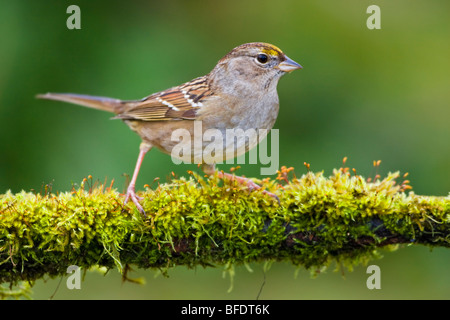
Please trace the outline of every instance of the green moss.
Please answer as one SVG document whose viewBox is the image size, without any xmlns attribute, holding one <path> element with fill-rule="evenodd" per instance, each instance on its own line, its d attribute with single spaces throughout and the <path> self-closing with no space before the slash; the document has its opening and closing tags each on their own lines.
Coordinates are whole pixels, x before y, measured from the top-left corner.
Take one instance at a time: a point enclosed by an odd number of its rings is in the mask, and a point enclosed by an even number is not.
<svg viewBox="0 0 450 320">
<path fill-rule="evenodd" d="M 257 261 L 288 261 L 297 266 L 318 270 L 334 261 L 349 268 L 379 256 L 378 248 L 394 244 L 411 243 L 450 247 L 450 197 L 426 197 L 404 192 L 409 188 L 407 181 L 397 184 L 398 172 L 370 183 L 359 175 L 350 174 L 348 168 L 336 169 L 330 177 L 324 177 L 322 173 L 308 173 L 298 178 L 288 169 L 282 168 L 277 178 L 272 180 L 257 181 L 280 198 L 280 204 L 261 192 L 248 192 L 246 188 L 231 181 L 221 181 L 216 177 L 204 178 L 193 173 L 187 178 L 174 179 L 168 183 L 160 185 L 154 190 L 148 188 L 141 195 L 145 197 L 142 203 L 148 216 L 142 216 L 132 204 L 123 205 L 123 196 L 113 189 L 100 185 L 94 186 L 85 179 L 77 191 L 43 195 L 26 192 L 15 194 L 8 192 L 0 196 L 0 283 L 18 284 L 21 280 L 32 282 L 45 276 L 65 275 L 68 265 L 77 265 L 85 270 L 95 266 L 118 269 L 125 273 L 129 264 L 142 268 L 158 268 L 163 271 L 174 265 L 197 266 L 225 266 L 229 272 L 233 265 Z"/>
</svg>

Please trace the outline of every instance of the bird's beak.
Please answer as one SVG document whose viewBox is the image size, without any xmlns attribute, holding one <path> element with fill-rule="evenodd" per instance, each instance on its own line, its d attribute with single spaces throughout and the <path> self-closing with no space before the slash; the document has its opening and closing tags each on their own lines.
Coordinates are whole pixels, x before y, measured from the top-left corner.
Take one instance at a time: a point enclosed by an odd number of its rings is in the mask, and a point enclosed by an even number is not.
<svg viewBox="0 0 450 320">
<path fill-rule="evenodd" d="M 299 64 L 291 59 L 289 57 L 285 56 L 286 59 L 277 66 L 278 69 L 284 72 L 291 72 L 298 69 L 302 69 L 303 67 Z"/>
</svg>

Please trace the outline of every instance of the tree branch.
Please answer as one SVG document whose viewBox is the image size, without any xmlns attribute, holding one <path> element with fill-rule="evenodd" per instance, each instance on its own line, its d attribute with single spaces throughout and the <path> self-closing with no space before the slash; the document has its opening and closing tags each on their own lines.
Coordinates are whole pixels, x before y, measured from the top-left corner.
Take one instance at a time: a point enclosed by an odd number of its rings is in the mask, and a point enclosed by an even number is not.
<svg viewBox="0 0 450 320">
<path fill-rule="evenodd" d="M 399 173 L 389 174 L 385 179 L 368 182 L 359 175 L 351 175 L 346 167 L 335 171 L 328 179 L 321 173 L 308 173 L 297 179 L 284 166 L 276 179 L 259 181 L 266 189 L 278 195 L 280 203 L 258 191 L 251 192 L 231 181 L 222 181 L 215 177 L 204 179 L 191 172 L 189 178 L 174 179 L 168 183 L 159 185 L 154 191 L 147 187 L 142 204 L 148 216 L 142 216 L 132 204 L 123 205 L 123 196 L 111 187 L 92 183 L 92 178 L 84 180 L 80 187 L 69 192 L 45 195 L 23 192 L 16 194 L 8 192 L 0 196 L 0 282 L 15 285 L 21 281 L 32 281 L 47 276 L 53 277 L 66 274 L 68 265 L 76 265 L 86 270 L 94 266 L 117 268 L 123 273 L 129 264 L 142 268 L 159 268 L 164 270 L 171 266 L 182 265 L 190 267 L 228 265 L 267 260 L 285 261 L 308 268 L 320 268 L 336 261 L 349 267 L 367 261 L 377 255 L 376 249 L 393 244 L 408 244 L 450 247 L 450 197 L 421 196 L 404 192 L 409 188 L 408 181 L 396 183 Z"/>
</svg>

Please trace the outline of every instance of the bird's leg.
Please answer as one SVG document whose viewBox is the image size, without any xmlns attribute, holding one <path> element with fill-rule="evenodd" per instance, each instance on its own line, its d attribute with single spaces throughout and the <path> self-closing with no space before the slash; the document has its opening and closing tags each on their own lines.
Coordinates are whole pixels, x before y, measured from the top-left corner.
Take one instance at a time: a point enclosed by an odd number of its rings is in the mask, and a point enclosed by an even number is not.
<svg viewBox="0 0 450 320">
<path fill-rule="evenodd" d="M 250 179 L 245 177 L 239 176 L 238 176 L 218 170 L 217 174 L 219 178 L 224 179 L 231 181 L 235 181 L 240 184 L 246 185 L 251 192 L 255 190 L 257 190 L 261 189 L 261 187 Z M 202 168 L 205 173 L 210 175 L 214 174 L 215 170 L 215 165 L 209 165 L 203 164 Z M 275 199 L 280 205 L 280 201 L 277 195 L 268 191 L 262 189 L 262 193 L 267 195 Z"/>
<path fill-rule="evenodd" d="M 126 204 L 130 199 L 131 199 L 141 213 L 145 215 L 145 212 L 142 206 L 139 201 L 141 201 L 143 198 L 136 195 L 135 191 L 135 187 L 139 171 L 145 155 L 151 148 L 151 145 L 145 144 L 146 143 L 141 143 L 140 148 L 140 152 L 137 161 L 136 165 L 131 182 L 128 186 L 126 195 L 124 203 Z"/>
</svg>

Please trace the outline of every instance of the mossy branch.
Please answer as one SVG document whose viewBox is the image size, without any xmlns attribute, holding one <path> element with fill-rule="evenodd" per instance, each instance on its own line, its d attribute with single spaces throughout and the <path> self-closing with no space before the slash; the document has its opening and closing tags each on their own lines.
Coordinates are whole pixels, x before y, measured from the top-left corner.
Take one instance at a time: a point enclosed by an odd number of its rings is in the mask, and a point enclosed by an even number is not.
<svg viewBox="0 0 450 320">
<path fill-rule="evenodd" d="M 283 168 L 276 179 L 259 181 L 265 188 L 279 196 L 281 204 L 259 191 L 251 192 L 231 181 L 220 181 L 217 177 L 203 178 L 191 172 L 189 178 L 176 179 L 143 192 L 143 206 L 147 213 L 145 218 L 131 204 L 123 205 L 123 196 L 111 187 L 93 184 L 92 179 L 85 179 L 79 188 L 70 192 L 44 195 L 24 192 L 13 194 L 9 192 L 0 196 L 0 283 L 16 284 L 23 280 L 31 282 L 45 276 L 67 275 L 67 266 L 76 265 L 86 270 L 95 266 L 110 268 L 117 267 L 122 273 L 129 264 L 141 268 L 166 268 L 177 265 L 194 266 L 226 266 L 256 261 L 285 261 L 308 268 L 320 268 L 336 261 L 350 267 L 373 258 L 378 248 L 394 244 L 417 244 L 433 246 L 450 247 L 450 197 L 420 196 L 410 192 L 407 196 L 408 181 L 396 183 L 399 173 L 390 174 L 385 178 L 370 182 L 344 168 L 337 170 L 328 178 L 321 173 L 310 172 L 298 178 L 289 173 L 290 169 Z"/>
</svg>

